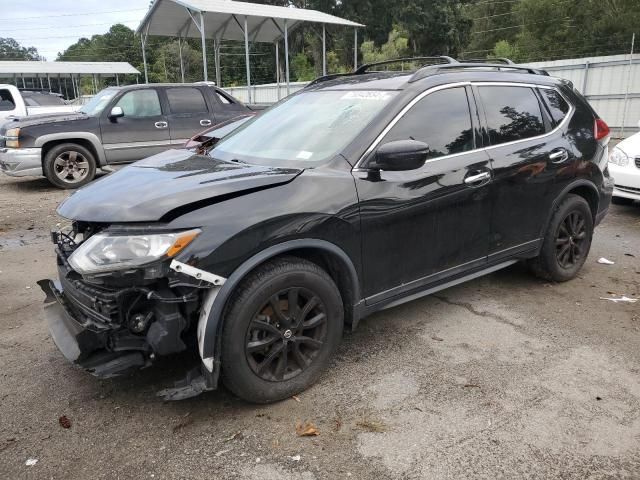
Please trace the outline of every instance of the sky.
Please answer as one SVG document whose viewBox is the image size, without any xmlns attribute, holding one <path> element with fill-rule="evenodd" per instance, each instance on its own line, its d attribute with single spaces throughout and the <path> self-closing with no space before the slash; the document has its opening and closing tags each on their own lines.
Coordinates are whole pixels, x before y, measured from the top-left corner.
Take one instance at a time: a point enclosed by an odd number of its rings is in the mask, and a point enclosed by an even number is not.
<svg viewBox="0 0 640 480">
<path fill-rule="evenodd" d="M 69 46 L 81 38 L 104 33 L 115 23 L 121 23 L 135 30 L 146 12 L 150 3 L 150 0 L 0 0 L 3 14 L 0 18 L 0 37 L 12 37 L 25 47 L 35 46 L 43 57 L 50 61 L 56 60 L 58 52 L 62 52 Z"/>
</svg>

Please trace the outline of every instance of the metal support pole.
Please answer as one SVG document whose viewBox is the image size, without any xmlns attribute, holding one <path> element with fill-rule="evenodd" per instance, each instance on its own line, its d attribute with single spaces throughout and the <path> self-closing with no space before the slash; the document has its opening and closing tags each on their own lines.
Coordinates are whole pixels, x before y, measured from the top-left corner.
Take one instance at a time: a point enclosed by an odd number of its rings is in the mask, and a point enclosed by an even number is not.
<svg viewBox="0 0 640 480">
<path fill-rule="evenodd" d="M 24 76 L 21 77 L 22 81 L 22 87 L 23 89 L 27 87 L 26 86 Z"/>
<path fill-rule="evenodd" d="M 358 33 L 357 28 L 358 27 L 354 28 L 354 72 L 358 67 Z"/>
<path fill-rule="evenodd" d="M 327 70 L 326 49 L 326 29 L 325 24 L 322 24 L 322 75 L 325 76 L 327 75 Z"/>
<path fill-rule="evenodd" d="M 280 86 L 279 53 L 279 42 L 275 41 L 275 55 L 276 75 L 277 93 L 277 97 L 278 101 L 279 101 L 281 97 Z"/>
<path fill-rule="evenodd" d="M 144 34 L 141 34 L 141 43 L 143 62 L 144 69 L 145 83 L 148 84 L 148 71 L 146 57 L 145 47 L 146 43 L 146 39 Z"/>
<path fill-rule="evenodd" d="M 220 55 L 220 44 L 218 40 L 214 38 L 214 62 L 216 81 L 216 85 L 220 87 L 220 67 L 219 69 L 220 61 L 219 57 Z"/>
<path fill-rule="evenodd" d="M 47 74 L 47 78 L 48 88 L 50 92 L 51 90 L 51 81 L 50 76 L 51 75 Z"/>
<path fill-rule="evenodd" d="M 206 53 L 206 41 L 204 25 L 204 15 L 201 11 L 199 15 L 200 17 L 200 28 L 202 48 L 203 64 L 203 74 L 204 72 L 203 79 L 204 81 L 208 81 L 208 73 Z"/>
<path fill-rule="evenodd" d="M 40 87 L 41 90 L 44 90 L 43 80 L 42 77 L 39 77 Z"/>
<path fill-rule="evenodd" d="M 285 69 L 286 91 L 288 96 L 290 93 L 290 82 L 289 61 L 288 38 L 288 30 L 287 21 L 288 20 L 284 19 L 284 34 L 285 56 Z"/>
<path fill-rule="evenodd" d="M 116 85 L 119 86 L 119 76 L 116 72 Z"/>
<path fill-rule="evenodd" d="M 182 50 L 182 39 L 178 38 L 179 53 L 180 65 L 181 75 L 181 79 L 182 83 L 185 83 L 184 66 Z"/>
<path fill-rule="evenodd" d="M 586 95 L 587 82 L 589 69 L 590 64 L 588 60 L 585 62 L 584 69 L 584 74 L 582 88 L 582 95 Z"/>
<path fill-rule="evenodd" d="M 246 75 L 248 99 L 248 103 L 252 103 L 251 87 L 250 74 L 249 47 L 248 38 L 248 27 L 247 18 L 245 15 L 244 20 L 244 29 L 245 51 Z"/>
<path fill-rule="evenodd" d="M 633 58 L 635 38 L 635 32 L 632 35 L 630 55 L 628 73 L 625 93 L 623 107 L 623 113 L 620 137 L 624 139 L 624 132 L 626 119 L 627 107 L 628 96 L 629 92 L 629 88 L 631 81 L 631 74 L 633 66 Z"/>
<path fill-rule="evenodd" d="M 61 77 L 59 73 L 58 76 L 58 82 L 59 92 L 62 96 L 62 86 Z"/>
</svg>

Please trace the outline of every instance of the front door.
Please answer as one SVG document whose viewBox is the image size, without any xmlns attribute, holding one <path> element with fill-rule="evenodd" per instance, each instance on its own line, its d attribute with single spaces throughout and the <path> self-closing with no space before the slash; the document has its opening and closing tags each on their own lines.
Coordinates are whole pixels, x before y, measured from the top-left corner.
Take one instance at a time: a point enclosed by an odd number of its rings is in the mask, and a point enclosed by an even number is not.
<svg viewBox="0 0 640 480">
<path fill-rule="evenodd" d="M 165 90 L 167 97 L 167 102 L 169 110 L 168 116 L 171 140 L 174 145 L 180 146 L 188 141 L 191 137 L 214 124 L 214 117 L 208 108 L 202 91 L 195 87 L 185 86 L 183 87 L 170 87 Z"/>
<path fill-rule="evenodd" d="M 429 145 L 431 154 L 424 166 L 416 170 L 395 172 L 366 170 L 366 157 L 361 168 L 354 170 L 360 205 L 365 296 L 369 305 L 422 289 L 429 284 L 473 268 L 482 267 L 486 262 L 490 230 L 489 225 L 491 211 L 489 188 L 492 174 L 487 153 L 479 146 L 478 117 L 471 91 L 468 87 L 453 87 L 433 91 L 415 103 L 393 126 L 376 147 L 395 140 L 410 139 L 422 141 Z"/>
<path fill-rule="evenodd" d="M 127 91 L 109 107 L 103 113 L 100 120 L 102 139 L 108 163 L 118 163 L 135 161 L 161 152 L 171 147 L 167 117 L 163 114 L 157 90 L 152 88 Z M 120 106 L 125 114 L 122 118 L 110 118 L 109 113 L 114 106 Z"/>
</svg>

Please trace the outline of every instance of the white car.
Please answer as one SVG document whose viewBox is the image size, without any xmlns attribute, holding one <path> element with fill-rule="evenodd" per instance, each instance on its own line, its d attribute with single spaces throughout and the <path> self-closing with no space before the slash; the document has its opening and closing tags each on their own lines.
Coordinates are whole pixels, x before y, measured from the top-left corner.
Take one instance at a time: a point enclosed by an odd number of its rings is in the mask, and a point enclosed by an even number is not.
<svg viewBox="0 0 640 480">
<path fill-rule="evenodd" d="M 630 204 L 635 200 L 640 201 L 640 131 L 624 140 L 614 147 L 610 153 L 608 169 L 615 182 L 613 194 L 612 203 L 617 204 Z"/>
<path fill-rule="evenodd" d="M 42 90 L 33 90 L 19 89 L 12 85 L 4 84 L 0 84 L 0 126 L 12 117 L 21 117 L 41 114 L 73 112 L 79 109 L 81 105 L 70 105 L 66 104 L 61 95 Z"/>
</svg>

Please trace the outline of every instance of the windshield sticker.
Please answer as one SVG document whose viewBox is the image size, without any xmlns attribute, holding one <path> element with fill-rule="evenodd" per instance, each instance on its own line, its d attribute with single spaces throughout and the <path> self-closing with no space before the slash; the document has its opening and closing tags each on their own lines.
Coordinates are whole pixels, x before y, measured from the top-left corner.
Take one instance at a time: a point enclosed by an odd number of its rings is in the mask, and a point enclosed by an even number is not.
<svg viewBox="0 0 640 480">
<path fill-rule="evenodd" d="M 349 99 L 372 100 L 376 100 L 378 101 L 383 100 L 387 100 L 390 96 L 389 92 L 383 91 L 350 91 L 341 97 L 341 99 Z"/>
<path fill-rule="evenodd" d="M 312 157 L 313 153 L 314 152 L 305 151 L 301 151 L 297 154 L 296 158 L 307 160 Z"/>
</svg>

